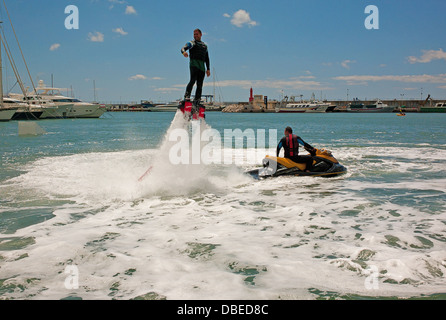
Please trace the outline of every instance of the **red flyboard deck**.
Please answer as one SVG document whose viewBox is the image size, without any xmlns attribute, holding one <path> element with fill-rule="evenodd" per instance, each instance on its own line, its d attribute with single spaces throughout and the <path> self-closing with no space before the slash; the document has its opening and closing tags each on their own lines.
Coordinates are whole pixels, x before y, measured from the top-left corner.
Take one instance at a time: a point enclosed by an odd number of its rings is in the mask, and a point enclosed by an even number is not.
<svg viewBox="0 0 446 320">
<path fill-rule="evenodd" d="M 185 110 L 183 110 L 187 113 L 191 113 L 192 109 L 192 103 L 190 101 L 186 101 L 185 104 Z"/>
<path fill-rule="evenodd" d="M 204 107 L 200 107 L 199 109 L 199 113 L 198 117 L 201 119 L 204 119 L 205 117 L 205 109 Z"/>
</svg>

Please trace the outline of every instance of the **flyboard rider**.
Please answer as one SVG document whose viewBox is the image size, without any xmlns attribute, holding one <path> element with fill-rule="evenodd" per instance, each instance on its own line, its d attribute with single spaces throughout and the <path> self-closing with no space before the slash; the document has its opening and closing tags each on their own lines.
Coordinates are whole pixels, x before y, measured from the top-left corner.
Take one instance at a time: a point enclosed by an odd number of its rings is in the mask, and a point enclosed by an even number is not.
<svg viewBox="0 0 446 320">
<path fill-rule="evenodd" d="M 195 94 L 193 104 L 196 107 L 204 108 L 204 106 L 200 104 L 202 94 L 202 90 L 205 77 L 206 74 L 208 78 L 211 74 L 210 69 L 210 62 L 208 50 L 208 46 L 203 42 L 201 41 L 202 33 L 200 29 L 194 29 L 194 40 L 187 42 L 185 46 L 181 50 L 182 55 L 187 58 L 190 56 L 190 81 L 187 86 L 184 98 L 184 101 L 190 101 L 190 99 L 193 87 L 195 84 L 197 85 Z M 189 54 L 186 52 L 189 51 Z"/>
</svg>

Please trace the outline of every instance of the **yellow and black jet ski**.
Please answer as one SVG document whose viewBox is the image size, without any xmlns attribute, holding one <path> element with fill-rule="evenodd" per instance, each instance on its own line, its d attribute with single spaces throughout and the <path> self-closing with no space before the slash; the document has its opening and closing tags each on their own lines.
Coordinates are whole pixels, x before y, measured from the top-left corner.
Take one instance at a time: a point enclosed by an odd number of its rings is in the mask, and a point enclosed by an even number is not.
<svg viewBox="0 0 446 320">
<path fill-rule="evenodd" d="M 296 163 L 287 158 L 267 156 L 263 161 L 263 168 L 256 169 L 246 172 L 254 178 L 258 179 L 281 176 L 306 176 L 329 177 L 338 176 L 347 173 L 347 168 L 340 164 L 330 151 L 323 149 L 315 149 L 312 153 L 313 165 L 311 169 L 307 172 L 305 163 Z"/>
</svg>

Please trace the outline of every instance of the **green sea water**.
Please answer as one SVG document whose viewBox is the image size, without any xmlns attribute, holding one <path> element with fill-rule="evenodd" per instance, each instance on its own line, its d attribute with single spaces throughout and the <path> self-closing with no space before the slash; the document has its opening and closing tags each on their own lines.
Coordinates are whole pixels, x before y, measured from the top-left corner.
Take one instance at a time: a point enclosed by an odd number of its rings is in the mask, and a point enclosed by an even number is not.
<svg viewBox="0 0 446 320">
<path fill-rule="evenodd" d="M 174 122 L 174 113 L 109 113 L 98 119 L 41 120 L 36 123 L 47 133 L 37 136 L 19 136 L 17 121 L 0 123 L 0 297 L 14 299 L 46 298 L 61 299 L 68 297 L 107 299 L 130 299 L 146 295 L 171 299 L 352 299 L 443 298 L 446 291 L 446 114 L 410 114 L 400 118 L 393 114 L 233 114 L 207 112 L 206 124 L 224 136 L 225 130 L 274 130 L 279 140 L 288 125 L 308 143 L 316 147 L 329 149 L 348 170 L 347 175 L 333 179 L 286 177 L 256 182 L 242 173 L 257 164 L 194 166 L 180 169 L 155 160 L 162 154 L 166 134 Z M 78 265 L 81 287 L 67 290 L 65 268 L 70 265 Z M 261 152 L 274 153 L 277 141 L 270 142 L 267 135 Z M 141 184 L 136 180 L 151 166 L 158 167 Z"/>
<path fill-rule="evenodd" d="M 315 114 L 231 114 L 216 112 L 207 112 L 207 123 L 223 135 L 225 129 L 254 129 L 275 129 L 281 136 L 285 127 L 289 125 L 294 128 L 294 132 L 310 143 L 316 145 L 326 145 L 332 147 L 368 147 L 372 145 L 391 147 L 419 148 L 428 145 L 441 149 L 445 147 L 446 135 L 445 127 L 446 117 L 442 114 L 410 114 L 404 118 L 391 114 L 349 114 L 343 113 Z M 15 174 L 19 166 L 40 158 L 94 152 L 107 152 L 156 148 L 161 141 L 173 118 L 173 113 L 108 113 L 100 119 L 80 119 L 42 120 L 37 122 L 48 134 L 34 137 L 22 137 L 18 135 L 18 123 L 13 121 L 0 124 L 1 149 L 0 178 L 2 180 Z"/>
</svg>

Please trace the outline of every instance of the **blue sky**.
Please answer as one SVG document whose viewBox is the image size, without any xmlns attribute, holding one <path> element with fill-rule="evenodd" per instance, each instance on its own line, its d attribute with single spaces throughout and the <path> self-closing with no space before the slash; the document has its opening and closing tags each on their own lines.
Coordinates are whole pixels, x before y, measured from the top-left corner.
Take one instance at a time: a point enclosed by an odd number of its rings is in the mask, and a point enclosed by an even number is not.
<svg viewBox="0 0 446 320">
<path fill-rule="evenodd" d="M 198 27 L 204 32 L 203 39 L 209 46 L 211 65 L 218 81 L 217 96 L 226 101 L 247 101 L 251 85 L 255 94 L 263 94 L 272 99 L 281 99 L 282 95 L 301 95 L 309 99 L 314 92 L 317 98 L 342 99 L 357 97 L 361 99 L 424 98 L 430 93 L 434 99 L 446 99 L 446 0 L 308 0 L 242 1 L 225 0 L 189 1 L 167 0 L 162 1 L 128 0 L 5 0 L 34 81 L 43 80 L 49 86 L 53 74 L 55 87 L 72 88 L 76 97 L 89 101 L 94 99 L 93 79 L 96 83 L 98 100 L 105 102 L 128 102 L 146 99 L 156 101 L 172 101 L 182 97 L 189 78 L 188 61 L 180 53 L 180 48 L 192 38 L 193 30 Z M 26 85 L 31 85 L 20 58 L 4 6 L 0 12 L 7 38 Z M 79 30 L 65 29 L 65 9 L 70 4 L 79 8 Z M 379 30 L 368 30 L 363 23 L 369 15 L 364 12 L 367 5 L 375 5 L 379 10 Z M 4 67 L 5 91 L 10 91 L 15 82 L 11 68 Z M 205 80 L 204 94 L 213 94 L 213 76 Z M 8 60 L 3 52 L 4 65 Z"/>
</svg>

